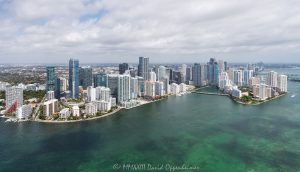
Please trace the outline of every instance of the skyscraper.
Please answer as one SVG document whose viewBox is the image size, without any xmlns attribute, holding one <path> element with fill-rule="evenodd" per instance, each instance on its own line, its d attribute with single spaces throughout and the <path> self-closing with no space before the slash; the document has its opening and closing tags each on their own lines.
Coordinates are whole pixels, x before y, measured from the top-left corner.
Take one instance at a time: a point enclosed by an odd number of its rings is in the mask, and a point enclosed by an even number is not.
<svg viewBox="0 0 300 172">
<path fill-rule="evenodd" d="M 92 86 L 93 81 L 92 68 L 88 67 L 81 67 L 79 71 L 79 85 L 83 87 L 83 89 L 87 89 L 87 87 Z"/>
<path fill-rule="evenodd" d="M 139 76 L 143 77 L 145 81 L 148 80 L 149 80 L 149 74 L 148 76 L 149 70 L 149 58 L 139 57 L 138 73 L 138 77 Z"/>
<path fill-rule="evenodd" d="M 108 85 L 108 75 L 104 73 L 99 73 L 101 74 L 95 74 L 94 77 L 94 86 L 96 87 L 100 86 L 107 87 Z"/>
<path fill-rule="evenodd" d="M 12 86 L 8 86 L 7 85 L 5 94 L 6 96 L 6 112 L 9 113 L 15 112 L 17 109 L 23 105 L 23 89 L 20 87 Z"/>
<path fill-rule="evenodd" d="M 119 64 L 119 74 L 124 74 L 126 70 L 129 70 L 129 66 L 128 63 L 121 63 L 123 64 Z"/>
<path fill-rule="evenodd" d="M 218 64 L 216 60 L 217 59 L 211 58 L 209 62 L 208 63 L 208 78 L 209 84 L 213 85 L 217 85 L 218 84 L 219 68 Z"/>
<path fill-rule="evenodd" d="M 107 87 L 110 88 L 111 92 L 111 94 L 115 97 L 117 97 L 118 91 L 118 79 L 119 75 L 115 74 L 110 74 L 108 75 L 108 79 L 107 83 L 108 83 Z"/>
<path fill-rule="evenodd" d="M 157 80 L 160 81 L 164 80 L 167 76 L 166 73 L 166 67 L 164 66 L 160 66 L 158 67 L 157 76 Z"/>
<path fill-rule="evenodd" d="M 186 83 L 189 84 L 189 81 L 193 80 L 192 79 L 192 69 L 189 67 L 187 67 L 186 70 Z"/>
<path fill-rule="evenodd" d="M 288 80 L 286 75 L 278 75 L 278 84 L 277 85 L 279 92 L 287 92 L 288 91 L 287 88 L 287 80 Z"/>
<path fill-rule="evenodd" d="M 251 79 L 253 76 L 253 70 L 244 70 L 243 73 L 244 74 L 243 79 L 243 84 L 244 86 L 248 86 L 249 84 L 250 77 Z"/>
<path fill-rule="evenodd" d="M 69 62 L 69 85 L 70 97 L 74 99 L 80 98 L 79 97 L 79 60 L 75 59 L 70 59 Z"/>
<path fill-rule="evenodd" d="M 202 64 L 201 67 L 201 74 L 200 78 L 201 82 L 201 86 L 203 86 L 207 85 L 207 68 L 208 68 L 206 64 Z"/>
<path fill-rule="evenodd" d="M 131 79 L 130 75 L 119 75 L 118 78 L 118 102 L 120 103 L 128 101 L 131 99 L 130 88 L 130 83 Z"/>
<path fill-rule="evenodd" d="M 277 72 L 271 71 L 270 71 L 267 76 L 267 84 L 272 87 L 272 88 L 277 87 L 277 80 L 278 82 L 277 74 L 278 76 Z"/>
<path fill-rule="evenodd" d="M 53 66 L 49 66 L 46 68 L 47 72 L 47 80 L 46 87 L 47 91 L 54 91 L 55 95 L 55 98 L 58 99 L 59 99 L 60 95 L 60 88 L 59 85 L 61 84 L 57 82 L 59 81 L 56 74 L 55 67 Z"/>
<path fill-rule="evenodd" d="M 195 63 L 193 67 L 192 68 L 192 74 L 193 82 L 195 86 L 201 86 L 201 65 L 199 63 Z"/>
</svg>

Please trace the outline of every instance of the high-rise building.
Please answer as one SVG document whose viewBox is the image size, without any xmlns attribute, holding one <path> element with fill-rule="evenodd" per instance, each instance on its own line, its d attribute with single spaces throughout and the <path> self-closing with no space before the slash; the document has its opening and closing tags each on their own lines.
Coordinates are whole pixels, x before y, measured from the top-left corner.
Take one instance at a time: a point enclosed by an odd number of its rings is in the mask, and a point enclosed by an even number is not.
<svg viewBox="0 0 300 172">
<path fill-rule="evenodd" d="M 277 83 L 278 91 L 281 92 L 287 92 L 288 91 L 287 86 L 287 80 L 288 80 L 286 75 L 278 75 L 278 85 Z"/>
<path fill-rule="evenodd" d="M 94 87 L 100 87 L 98 86 L 107 87 L 108 85 L 108 75 L 104 73 L 98 73 L 100 74 L 95 74 L 94 77 Z"/>
<path fill-rule="evenodd" d="M 97 108 L 95 104 L 91 103 L 87 103 L 86 105 L 85 103 L 85 110 L 87 115 L 92 115 L 92 116 L 96 115 L 97 111 Z"/>
<path fill-rule="evenodd" d="M 252 87 L 255 85 L 259 85 L 260 83 L 260 78 L 258 77 L 251 77 L 249 80 L 249 86 Z"/>
<path fill-rule="evenodd" d="M 155 82 L 151 81 L 146 81 L 145 84 L 145 96 L 151 97 L 154 98 L 155 96 L 156 91 L 155 90 Z"/>
<path fill-rule="evenodd" d="M 157 75 L 157 79 L 158 81 L 162 81 L 165 77 L 167 77 L 166 71 L 166 67 L 164 66 L 159 66 L 158 68 Z"/>
<path fill-rule="evenodd" d="M 173 81 L 177 83 L 178 84 L 183 83 L 183 74 L 179 71 L 173 71 Z"/>
<path fill-rule="evenodd" d="M 69 64 L 69 84 L 70 98 L 75 99 L 79 98 L 79 60 L 75 59 L 70 59 Z"/>
<path fill-rule="evenodd" d="M 233 81 L 235 85 L 236 84 L 238 86 L 243 86 L 243 75 L 244 77 L 243 72 L 242 70 L 234 70 L 233 73 L 233 79 L 234 77 Z"/>
<path fill-rule="evenodd" d="M 143 77 L 138 77 L 138 96 L 140 97 L 144 95 L 145 85 L 145 81 Z"/>
<path fill-rule="evenodd" d="M 219 68 L 219 72 L 221 72 L 225 71 L 225 62 L 223 60 L 219 60 L 218 63 Z"/>
<path fill-rule="evenodd" d="M 164 96 L 164 91 L 165 93 L 164 88 L 164 83 L 160 81 L 156 81 L 155 84 L 155 95 L 160 96 Z"/>
<path fill-rule="evenodd" d="M 89 86 L 88 88 L 87 86 L 87 96 L 88 102 L 91 102 L 96 100 L 96 90 L 93 86 Z"/>
<path fill-rule="evenodd" d="M 253 86 L 253 96 L 259 99 L 260 100 L 266 100 L 266 99 L 271 97 L 272 96 L 271 94 L 272 88 L 269 86 L 265 84 L 261 84 L 263 83 L 256 85 Z"/>
<path fill-rule="evenodd" d="M 226 72 L 228 69 L 228 65 L 227 61 L 224 61 L 224 66 Z"/>
<path fill-rule="evenodd" d="M 111 98 L 111 92 L 110 88 L 104 87 L 96 87 L 96 100 L 104 101 L 109 102 Z"/>
<path fill-rule="evenodd" d="M 60 82 L 60 91 L 64 92 L 67 91 L 67 87 L 68 83 L 67 85 L 67 79 L 62 77 L 59 78 Z"/>
<path fill-rule="evenodd" d="M 192 68 L 192 74 L 193 82 L 195 86 L 202 86 L 201 83 L 201 65 L 198 63 L 194 63 L 193 67 Z"/>
<path fill-rule="evenodd" d="M 150 72 L 149 73 L 149 80 L 153 82 L 155 82 L 157 79 L 156 80 L 157 76 L 156 78 L 156 73 L 152 71 Z"/>
<path fill-rule="evenodd" d="M 44 110 L 44 114 L 48 117 L 53 115 L 54 114 L 58 112 L 58 100 L 56 99 L 52 99 L 47 101 L 45 102 L 44 102 L 43 106 Z"/>
<path fill-rule="evenodd" d="M 130 89 L 131 97 L 132 99 L 136 99 L 137 98 L 139 93 L 138 78 L 135 78 L 131 77 L 130 85 Z"/>
<path fill-rule="evenodd" d="M 278 79 L 277 76 L 278 76 L 277 72 L 271 71 L 270 71 L 267 76 L 267 85 L 271 86 L 272 88 L 276 88 L 277 87 L 277 83 Z"/>
<path fill-rule="evenodd" d="M 244 70 L 243 73 L 243 86 L 248 86 L 249 84 L 250 77 L 251 79 L 253 76 L 253 70 Z"/>
<path fill-rule="evenodd" d="M 178 94 L 180 93 L 180 86 L 178 84 L 174 83 L 173 82 L 170 86 L 170 90 L 171 94 L 175 94 L 173 95 Z"/>
<path fill-rule="evenodd" d="M 123 64 L 119 64 L 119 74 L 124 74 L 126 70 L 129 70 L 129 66 L 128 63 L 121 63 Z"/>
<path fill-rule="evenodd" d="M 201 73 L 200 78 L 201 82 L 201 86 L 203 86 L 207 85 L 207 69 L 208 71 L 207 66 L 206 64 L 202 64 L 201 67 Z"/>
<path fill-rule="evenodd" d="M 107 87 L 110 88 L 111 92 L 111 95 L 114 95 L 112 96 L 117 97 L 118 91 L 118 79 L 119 75 L 113 74 L 109 74 L 107 79 L 108 79 L 107 83 Z"/>
<path fill-rule="evenodd" d="M 53 91 L 47 91 L 47 100 L 50 100 L 55 99 L 55 92 Z"/>
<path fill-rule="evenodd" d="M 189 84 L 189 81 L 193 80 L 192 79 L 192 69 L 189 67 L 187 67 L 186 70 L 186 83 Z"/>
<path fill-rule="evenodd" d="M 81 67 L 79 71 L 79 85 L 82 86 L 84 90 L 88 88 L 87 87 L 91 86 L 93 85 L 93 81 L 92 68 L 90 67 Z"/>
<path fill-rule="evenodd" d="M 5 94 L 6 96 L 6 113 L 10 113 L 14 112 L 23 105 L 23 89 L 19 87 L 13 86 L 8 86 L 7 85 Z"/>
<path fill-rule="evenodd" d="M 181 71 L 180 71 L 182 75 L 182 79 L 181 83 L 185 83 L 186 81 L 186 73 L 187 65 L 186 64 L 182 64 L 181 69 Z"/>
<path fill-rule="evenodd" d="M 149 80 L 149 74 L 148 76 L 149 70 L 149 58 L 139 57 L 138 73 L 138 77 L 139 76 L 143 77 L 145 81 L 148 80 Z"/>
<path fill-rule="evenodd" d="M 211 58 L 209 62 L 208 63 L 208 78 L 209 84 L 213 85 L 217 85 L 218 84 L 219 68 L 218 64 L 216 60 L 217 59 Z"/>
<path fill-rule="evenodd" d="M 118 78 L 118 102 L 120 103 L 128 101 L 131 99 L 130 87 L 130 83 L 131 79 L 130 75 L 119 75 Z"/>
<path fill-rule="evenodd" d="M 47 80 L 46 87 L 47 91 L 54 91 L 55 93 L 55 98 L 59 99 L 60 95 L 60 89 L 59 85 L 61 85 L 57 82 L 59 81 L 57 78 L 55 68 L 54 66 L 49 66 L 45 69 L 47 69 Z"/>
</svg>

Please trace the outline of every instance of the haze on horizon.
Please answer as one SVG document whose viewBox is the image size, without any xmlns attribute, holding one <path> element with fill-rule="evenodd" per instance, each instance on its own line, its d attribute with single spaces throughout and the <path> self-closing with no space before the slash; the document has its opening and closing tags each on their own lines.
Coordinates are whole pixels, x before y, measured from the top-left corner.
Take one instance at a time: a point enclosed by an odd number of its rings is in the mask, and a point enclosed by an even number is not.
<svg viewBox="0 0 300 172">
<path fill-rule="evenodd" d="M 283 1 L 262 0 L 255 2 L 248 0 L 243 1 L 235 0 L 218 0 L 206 1 L 202 0 L 196 1 L 188 0 L 184 1 L 178 0 L 154 0 L 150 1 L 136 0 L 119 1 L 115 0 L 0 0 L 0 63 L 67 63 L 69 58 L 77 58 L 84 63 L 116 63 L 123 62 L 136 63 L 139 56 L 150 57 L 152 63 L 206 62 L 211 57 L 222 59 L 232 62 L 256 62 L 260 61 L 277 63 L 282 62 L 300 62 L 300 1 L 295 0 Z"/>
</svg>

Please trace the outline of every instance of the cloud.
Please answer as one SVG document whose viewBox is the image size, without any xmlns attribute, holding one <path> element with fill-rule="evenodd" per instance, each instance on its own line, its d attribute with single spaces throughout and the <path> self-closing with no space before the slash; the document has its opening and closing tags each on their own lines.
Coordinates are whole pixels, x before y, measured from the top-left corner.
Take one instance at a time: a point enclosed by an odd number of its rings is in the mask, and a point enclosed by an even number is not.
<svg viewBox="0 0 300 172">
<path fill-rule="evenodd" d="M 248 0 L 243 1 L 233 0 L 225 1 L 221 0 L 201 1 L 188 0 L 184 1 L 176 0 L 166 0 L 162 1 L 156 0 L 149 1 L 141 0 L 129 0 L 125 2 L 116 0 L 11 0 L 0 0 L 0 58 L 2 62 L 12 62 L 18 58 L 25 62 L 64 62 L 70 57 L 79 57 L 82 61 L 109 62 L 120 62 L 120 60 L 137 61 L 137 56 L 150 56 L 153 61 L 186 61 L 205 61 L 212 56 L 237 61 L 255 61 L 259 60 L 274 61 L 279 61 L 283 58 L 290 61 L 296 61 L 299 54 L 300 36 L 300 13 L 300 2 L 295 0 L 285 1 L 279 1 L 264 0 L 256 2 Z"/>
</svg>

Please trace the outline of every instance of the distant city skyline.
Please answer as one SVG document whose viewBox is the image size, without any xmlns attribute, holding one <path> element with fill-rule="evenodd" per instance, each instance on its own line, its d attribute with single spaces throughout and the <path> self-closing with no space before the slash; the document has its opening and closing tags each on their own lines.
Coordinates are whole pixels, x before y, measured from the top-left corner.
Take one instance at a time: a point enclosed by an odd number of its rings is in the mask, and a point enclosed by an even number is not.
<svg viewBox="0 0 300 172">
<path fill-rule="evenodd" d="M 281 62 L 290 63 L 300 63 L 300 28 L 299 21 L 300 1 L 276 1 L 264 0 L 254 3 L 250 0 L 242 1 L 231 0 L 225 1 L 220 0 L 204 1 L 157 0 L 149 1 L 129 0 L 125 2 L 110 0 L 45 0 L 41 1 L 29 0 L 20 1 L 0 0 L 0 63 L 65 63 L 70 58 L 77 58 L 83 63 L 119 63 L 124 62 L 135 63 L 140 56 L 152 58 L 150 63 L 181 63 L 206 62 L 206 59 L 212 57 L 225 60 L 229 62 L 246 62 L 253 63 L 259 61 L 277 63 Z"/>
</svg>

